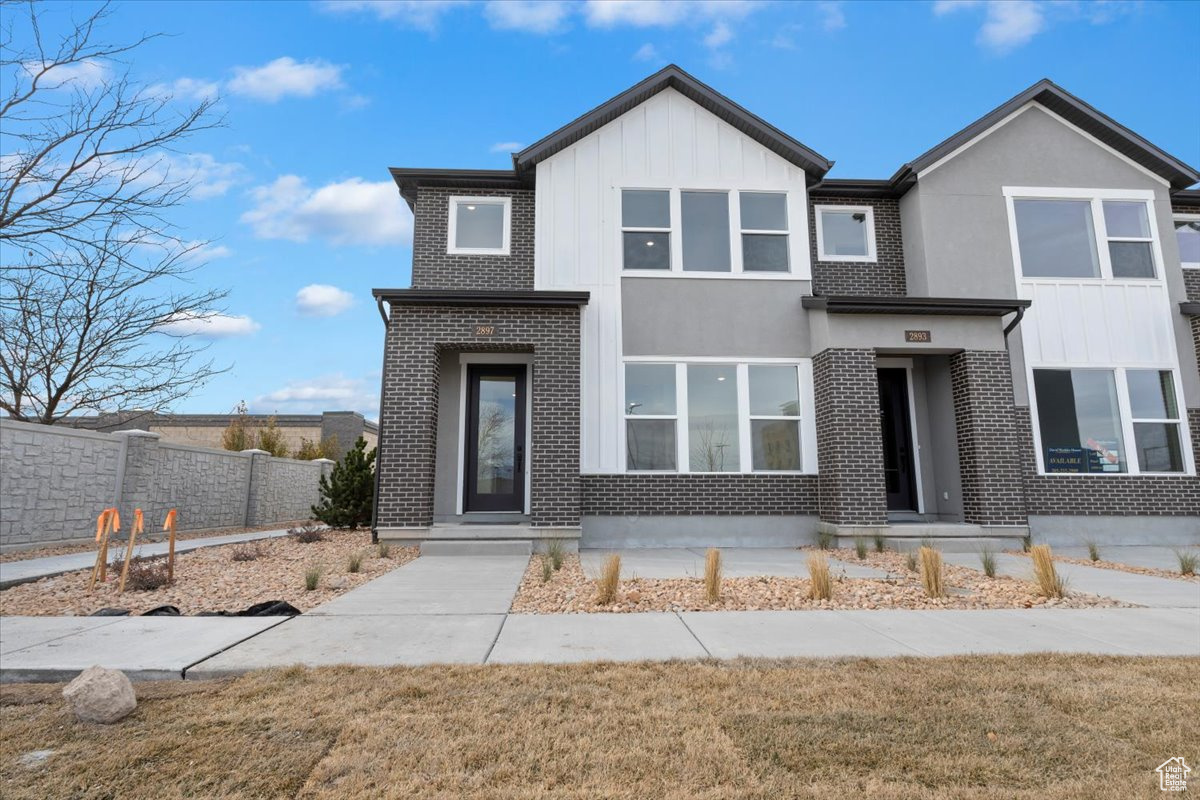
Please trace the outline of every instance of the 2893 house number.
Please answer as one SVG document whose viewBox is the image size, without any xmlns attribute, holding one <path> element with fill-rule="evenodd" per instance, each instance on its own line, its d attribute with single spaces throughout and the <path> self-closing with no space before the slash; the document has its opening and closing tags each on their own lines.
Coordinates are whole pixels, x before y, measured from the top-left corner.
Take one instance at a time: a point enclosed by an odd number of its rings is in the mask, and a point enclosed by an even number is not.
<svg viewBox="0 0 1200 800">
<path fill-rule="evenodd" d="M 905 341 L 909 343 L 927 343 L 931 342 L 931 332 L 928 330 L 905 330 Z"/>
<path fill-rule="evenodd" d="M 492 325 L 474 325 L 474 335 L 479 336 L 493 336 L 496 332 L 496 326 Z"/>
</svg>

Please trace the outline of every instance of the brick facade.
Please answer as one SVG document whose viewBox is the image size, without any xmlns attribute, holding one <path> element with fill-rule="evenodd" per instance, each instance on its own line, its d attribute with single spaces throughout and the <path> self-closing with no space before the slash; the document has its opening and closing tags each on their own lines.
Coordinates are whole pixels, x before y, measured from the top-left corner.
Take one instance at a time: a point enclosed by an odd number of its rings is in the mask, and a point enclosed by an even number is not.
<svg viewBox="0 0 1200 800">
<path fill-rule="evenodd" d="M 1027 524 L 1022 482 L 1021 459 L 1012 444 L 1020 439 L 1017 431 L 1010 362 L 1006 351 L 963 351 L 951 356 L 950 367 L 959 461 L 964 522 L 998 526 Z"/>
<path fill-rule="evenodd" d="M 808 515 L 817 514 L 817 477 L 810 475 L 735 474 L 727 475 L 589 474 L 582 476 L 583 514 L 600 516 L 631 515 L 649 516 L 680 515 L 757 516 Z"/>
<path fill-rule="evenodd" d="M 528 290 L 534 287 L 534 190 L 502 190 L 422 187 L 419 191 L 414 217 L 412 287 L 418 289 Z M 484 256 L 447 254 L 449 198 L 453 196 L 511 197 L 510 256 Z"/>
<path fill-rule="evenodd" d="M 1032 515 L 1190 516 L 1200 514 L 1200 477 L 1159 475 L 1096 476 L 1080 475 L 1038 475 L 1030 408 L 1018 407 L 1016 413 L 1023 443 L 1022 454 L 1027 512 Z M 1188 411 L 1194 457 L 1200 464 L 1200 408 Z"/>
<path fill-rule="evenodd" d="M 886 499 L 875 351 L 871 349 L 826 349 L 813 358 L 816 430 L 817 434 L 820 516 L 823 521 L 843 525 L 877 526 L 886 524 Z"/>
<path fill-rule="evenodd" d="M 475 308 L 395 305 L 386 333 L 377 528 L 427 527 L 432 524 L 440 357 L 441 351 L 488 351 L 533 353 L 530 484 L 531 488 L 531 520 L 534 527 L 579 526 L 580 510 L 580 310 L 576 307 L 534 308 Z M 475 336 L 476 325 L 495 326 L 494 336 Z"/>
<path fill-rule="evenodd" d="M 898 200 L 885 198 L 852 198 L 815 196 L 809 199 L 810 250 L 813 279 L 813 294 L 821 295 L 906 296 L 906 284 L 900 216 Z M 828 262 L 818 260 L 815 211 L 815 205 L 836 205 L 869 206 L 873 208 L 876 244 L 876 262 Z"/>
</svg>

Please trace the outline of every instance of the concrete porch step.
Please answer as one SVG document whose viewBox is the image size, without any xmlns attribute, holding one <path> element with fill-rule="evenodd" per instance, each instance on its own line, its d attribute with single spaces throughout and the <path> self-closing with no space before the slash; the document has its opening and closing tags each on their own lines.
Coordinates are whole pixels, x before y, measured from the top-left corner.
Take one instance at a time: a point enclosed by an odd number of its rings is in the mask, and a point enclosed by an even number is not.
<svg viewBox="0 0 1200 800">
<path fill-rule="evenodd" d="M 423 541 L 420 546 L 420 556 L 529 556 L 532 552 L 532 541 L 511 539 L 499 540 L 487 540 L 473 539 L 459 540 L 437 539 Z"/>
</svg>

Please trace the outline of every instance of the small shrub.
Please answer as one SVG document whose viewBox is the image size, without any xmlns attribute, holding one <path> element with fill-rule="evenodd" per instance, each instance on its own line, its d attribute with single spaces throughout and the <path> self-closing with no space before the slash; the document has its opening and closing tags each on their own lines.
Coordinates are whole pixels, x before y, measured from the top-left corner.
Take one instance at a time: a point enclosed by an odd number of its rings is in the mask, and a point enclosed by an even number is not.
<svg viewBox="0 0 1200 800">
<path fill-rule="evenodd" d="M 717 603 L 720 599 L 722 572 L 722 561 L 719 549 L 709 548 L 706 553 L 705 570 L 705 598 L 708 603 Z"/>
<path fill-rule="evenodd" d="M 619 586 L 621 561 L 619 555 L 613 554 L 607 557 L 602 568 L 601 574 L 597 582 L 597 593 L 596 600 L 598 604 L 606 605 L 615 602 Z"/>
<path fill-rule="evenodd" d="M 1197 566 L 1200 561 L 1200 556 L 1197 552 L 1178 550 L 1176 554 L 1179 565 L 1180 575 L 1189 576 L 1195 575 Z"/>
<path fill-rule="evenodd" d="M 856 537 L 854 541 L 854 548 L 856 556 L 860 560 L 865 559 L 867 552 L 867 545 L 865 540 L 860 537 Z"/>
<path fill-rule="evenodd" d="M 817 600 L 830 600 L 832 596 L 832 582 L 827 557 L 822 553 L 811 553 L 808 558 L 808 568 L 810 579 L 810 598 Z"/>
<path fill-rule="evenodd" d="M 1095 541 L 1087 540 L 1086 543 L 1089 559 L 1094 562 L 1100 561 L 1101 559 L 1099 547 Z"/>
<path fill-rule="evenodd" d="M 932 598 L 940 598 L 945 596 L 944 577 L 944 568 L 940 552 L 934 548 L 922 546 L 919 551 L 920 569 L 920 575 L 922 583 L 927 595 Z"/>
<path fill-rule="evenodd" d="M 366 451 L 366 441 L 360 436 L 354 445 L 333 468 L 330 476 L 321 475 L 319 482 L 320 504 L 312 507 L 312 516 L 331 527 L 355 529 L 369 524 L 372 517 L 374 490 L 374 466 L 377 450 Z"/>
<path fill-rule="evenodd" d="M 264 555 L 263 549 L 260 542 L 256 540 L 235 545 L 231 549 L 231 560 L 235 562 L 247 562 L 256 560 Z"/>
<path fill-rule="evenodd" d="M 246 423 L 248 410 L 245 401 L 241 401 L 237 405 L 228 425 L 222 433 L 222 444 L 225 450 L 234 451 L 244 451 L 253 447 L 253 436 Z"/>
<path fill-rule="evenodd" d="M 1066 594 L 1066 580 L 1056 572 L 1053 560 L 1050 545 L 1034 545 L 1029 550 L 1033 563 L 1034 573 L 1041 595 L 1050 598 L 1063 598 Z"/>
<path fill-rule="evenodd" d="M 304 581 L 305 591 L 313 591 L 317 589 L 323 572 L 322 568 L 318 564 L 310 567 L 305 572 Z"/>
<path fill-rule="evenodd" d="M 873 536 L 874 549 L 878 553 L 882 553 L 886 551 L 886 541 L 884 535 L 878 533 Z"/>
<path fill-rule="evenodd" d="M 363 554 L 360 552 L 354 552 L 349 555 L 347 561 L 347 573 L 360 573 L 363 559 Z"/>
<path fill-rule="evenodd" d="M 565 553 L 563 545 L 560 540 L 554 539 L 547 544 L 546 553 L 554 571 L 560 570 L 564 561 Z"/>
<path fill-rule="evenodd" d="M 547 557 L 541 558 L 542 578 L 543 583 L 546 583 L 550 581 L 553 575 L 554 569 L 551 559 Z"/>
<path fill-rule="evenodd" d="M 831 532 L 825 531 L 819 531 L 817 535 L 817 542 L 819 550 L 829 550 L 833 548 L 834 536 Z"/>
<path fill-rule="evenodd" d="M 268 418 L 266 427 L 258 430 L 258 448 L 267 452 L 276 457 L 286 457 L 290 454 L 282 432 L 278 427 L 276 419 L 273 415 Z"/>
<path fill-rule="evenodd" d="M 391 547 L 390 543 L 381 541 L 377 545 L 377 554 L 379 558 L 385 559 L 390 558 L 391 552 Z"/>
<path fill-rule="evenodd" d="M 905 556 L 905 560 L 906 568 L 911 572 L 915 572 L 918 570 L 917 555 L 915 551 L 908 551 Z"/>
<path fill-rule="evenodd" d="M 324 529 L 318 526 L 309 524 L 299 528 L 289 529 L 288 534 L 295 541 L 299 543 L 312 543 L 319 542 L 324 540 Z"/>
<path fill-rule="evenodd" d="M 134 556 L 130 561 L 126 584 L 127 589 L 135 591 L 151 591 L 166 586 L 170 584 L 167 562 L 166 557 L 140 556 Z M 119 576 L 124 566 L 124 559 L 120 557 L 114 559 L 110 567 L 110 574 Z"/>
<path fill-rule="evenodd" d="M 982 568 L 986 576 L 994 579 L 996 571 L 996 565 L 995 554 L 992 550 L 984 548 L 979 554 Z"/>
<path fill-rule="evenodd" d="M 1033 545 L 1032 538 L 1029 534 L 1022 538 L 1022 546 L 1023 552 L 1029 553 Z"/>
</svg>

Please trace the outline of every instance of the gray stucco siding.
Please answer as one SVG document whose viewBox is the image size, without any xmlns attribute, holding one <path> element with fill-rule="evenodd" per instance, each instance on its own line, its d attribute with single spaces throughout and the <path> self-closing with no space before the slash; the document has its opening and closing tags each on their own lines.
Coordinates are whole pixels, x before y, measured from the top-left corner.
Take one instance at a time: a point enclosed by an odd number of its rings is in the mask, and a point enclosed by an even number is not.
<svg viewBox="0 0 1200 800">
<path fill-rule="evenodd" d="M 624 277 L 622 281 L 622 319 L 623 351 L 626 356 L 682 356 L 803 358 L 811 355 L 806 311 L 801 306 L 801 298 L 810 292 L 810 282 L 793 280 Z"/>
</svg>

